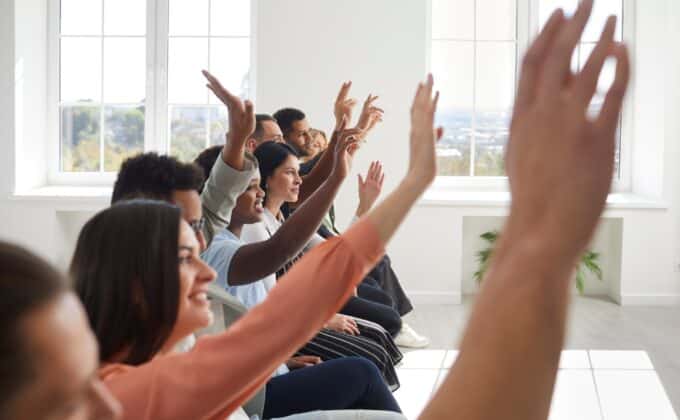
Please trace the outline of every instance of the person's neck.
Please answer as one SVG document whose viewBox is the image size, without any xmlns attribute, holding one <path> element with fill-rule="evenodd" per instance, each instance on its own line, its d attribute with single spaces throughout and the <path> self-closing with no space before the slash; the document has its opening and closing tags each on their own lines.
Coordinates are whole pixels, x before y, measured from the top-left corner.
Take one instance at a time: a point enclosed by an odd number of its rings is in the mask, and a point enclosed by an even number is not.
<svg viewBox="0 0 680 420">
<path fill-rule="evenodd" d="M 239 223 L 237 220 L 236 222 L 232 219 L 229 224 L 227 228 L 231 233 L 240 238 L 243 226 L 243 223 Z"/>
<path fill-rule="evenodd" d="M 279 213 L 281 208 L 285 202 L 285 200 L 275 197 L 267 197 L 265 205 L 265 208 L 275 217 L 277 217 L 278 213 Z"/>
</svg>

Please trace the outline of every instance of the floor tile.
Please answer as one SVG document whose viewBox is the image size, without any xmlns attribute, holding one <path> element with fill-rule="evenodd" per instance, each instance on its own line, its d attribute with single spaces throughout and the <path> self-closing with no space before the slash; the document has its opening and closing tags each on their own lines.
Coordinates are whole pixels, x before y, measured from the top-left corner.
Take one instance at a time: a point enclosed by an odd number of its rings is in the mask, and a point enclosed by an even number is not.
<svg viewBox="0 0 680 420">
<path fill-rule="evenodd" d="M 401 387 L 394 394 L 405 416 L 409 419 L 415 419 L 422 411 L 430 398 L 439 373 L 439 369 L 399 369 L 397 370 L 401 383 Z"/>
<path fill-rule="evenodd" d="M 601 420 L 601 415 L 594 381 L 591 370 L 567 369 L 558 371 L 557 379 L 552 401 L 549 420 Z"/>
<path fill-rule="evenodd" d="M 587 350 L 564 350 L 561 354 L 559 369 L 590 369 L 591 367 Z"/>
<path fill-rule="evenodd" d="M 593 369 L 613 369 L 636 370 L 653 370 L 654 368 L 648 355 L 645 351 L 633 351 L 611 350 L 589 350 L 590 358 Z"/>
<path fill-rule="evenodd" d="M 443 368 L 449 369 L 454 363 L 458 356 L 459 352 L 458 350 L 449 350 L 446 355 L 444 359 Z"/>
<path fill-rule="evenodd" d="M 447 352 L 446 350 L 414 350 L 412 351 L 404 352 L 404 357 L 398 369 L 440 369 L 441 367 Z"/>
<path fill-rule="evenodd" d="M 666 393 L 655 371 L 633 370 L 595 370 L 594 372 L 601 405 L 605 420 L 678 420 Z"/>
</svg>

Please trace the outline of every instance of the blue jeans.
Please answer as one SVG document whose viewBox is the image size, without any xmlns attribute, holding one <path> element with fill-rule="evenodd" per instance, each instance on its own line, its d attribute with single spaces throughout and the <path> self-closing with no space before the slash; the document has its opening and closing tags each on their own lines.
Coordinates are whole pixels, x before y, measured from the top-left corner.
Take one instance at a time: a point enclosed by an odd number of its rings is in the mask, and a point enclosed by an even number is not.
<svg viewBox="0 0 680 420">
<path fill-rule="evenodd" d="M 385 384 L 376 366 L 366 359 L 354 357 L 329 360 L 318 365 L 300 369 L 273 378 L 267 383 L 264 413 L 264 419 L 283 417 L 298 413 L 319 410 L 335 410 L 354 409 L 379 410 L 401 412 L 400 407 Z"/>
</svg>

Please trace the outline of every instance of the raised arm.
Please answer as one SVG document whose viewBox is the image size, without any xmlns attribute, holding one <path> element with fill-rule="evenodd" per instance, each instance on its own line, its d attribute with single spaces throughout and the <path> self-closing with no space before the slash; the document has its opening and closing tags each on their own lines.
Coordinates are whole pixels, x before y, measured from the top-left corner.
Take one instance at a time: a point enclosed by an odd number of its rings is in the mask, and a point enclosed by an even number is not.
<svg viewBox="0 0 680 420">
<path fill-rule="evenodd" d="M 391 203 L 396 206 L 394 216 L 384 203 L 378 206 L 379 214 L 362 220 L 341 236 L 330 239 L 307 254 L 281 279 L 265 301 L 254 308 L 224 333 L 203 338 L 189 353 L 158 357 L 145 365 L 109 377 L 105 382 L 129 413 L 145 413 L 143 420 L 158 420 L 183 418 L 226 418 L 257 389 L 267 381 L 273 371 L 319 330 L 328 319 L 343 305 L 355 286 L 384 254 L 385 241 L 402 220 L 415 200 L 396 197 Z M 431 125 L 424 136 L 412 136 L 412 167 L 434 164 L 434 149 Z M 409 196 L 419 196 L 435 176 L 433 171 L 409 170 L 410 185 L 418 189 Z M 414 108 L 423 106 L 422 112 L 433 112 L 433 107 L 420 100 Z"/>
<path fill-rule="evenodd" d="M 384 175 L 381 162 L 377 161 L 373 161 L 370 166 L 365 179 L 358 173 L 358 189 L 359 203 L 355 214 L 355 218 L 359 218 L 366 214 L 373 206 L 381 192 L 384 180 Z"/>
<path fill-rule="evenodd" d="M 276 272 L 288 261 L 298 254 L 307 244 L 315 233 L 329 209 L 340 187 L 350 170 L 351 162 L 351 148 L 356 147 L 356 142 L 350 138 L 344 137 L 334 145 L 333 152 L 335 159 L 334 171 L 316 192 L 287 219 L 271 238 L 264 241 L 248 244 L 239 248 L 232 259 L 229 268 L 228 277 L 230 285 L 239 285 L 251 283 Z"/>
<path fill-rule="evenodd" d="M 525 56 L 514 110 L 506 160 L 512 195 L 511 211 L 462 342 L 460 354 L 448 377 L 420 419 L 480 419 L 542 420 L 548 417 L 553 389 L 565 332 L 570 278 L 579 255 L 586 247 L 599 220 L 612 181 L 615 147 L 615 134 L 629 75 L 629 63 L 625 47 L 613 41 L 616 19 L 609 18 L 600 40 L 582 71 L 572 76 L 570 69 L 570 59 L 592 10 L 592 0 L 584 0 L 572 18 L 566 20 L 560 10 L 552 16 Z M 616 76 L 597 118 L 590 121 L 586 111 L 595 91 L 599 74 L 607 57 L 617 58 Z"/>
<path fill-rule="evenodd" d="M 228 108 L 229 128 L 224 147 L 212 170 L 201 195 L 204 216 L 207 222 L 204 228 L 204 234 L 208 246 L 212 241 L 213 236 L 228 225 L 236 199 L 246 188 L 248 184 L 257 171 L 257 163 L 255 158 L 245 152 L 245 143 L 254 130 L 255 126 L 255 120 L 253 104 L 249 101 L 243 101 L 223 87 L 217 78 L 204 70 L 203 73 L 208 82 L 207 86 L 222 102 Z"/>
<path fill-rule="evenodd" d="M 308 174 L 303 177 L 304 181 L 301 187 L 298 202 L 294 205 L 297 207 L 313 194 L 328 177 L 333 167 L 333 148 L 336 142 L 343 136 L 353 136 L 358 139 L 363 131 L 359 128 L 348 129 L 352 116 L 353 109 L 356 105 L 356 100 L 348 97 L 351 86 L 351 81 L 343 83 L 335 100 L 334 105 L 334 113 L 336 124 L 329 141 L 329 147 L 324 151 L 316 164 Z"/>
</svg>

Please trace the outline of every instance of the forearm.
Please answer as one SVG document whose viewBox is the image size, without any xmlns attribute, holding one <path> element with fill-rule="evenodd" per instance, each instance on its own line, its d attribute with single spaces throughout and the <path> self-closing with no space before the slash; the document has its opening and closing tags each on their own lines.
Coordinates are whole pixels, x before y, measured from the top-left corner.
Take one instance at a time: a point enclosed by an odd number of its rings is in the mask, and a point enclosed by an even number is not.
<svg viewBox="0 0 680 420">
<path fill-rule="evenodd" d="M 224 333 L 200 339 L 194 349 L 188 353 L 158 357 L 148 363 L 107 381 L 107 385 L 123 404 L 129 419 L 212 418 L 225 418 L 251 396 L 269 377 L 274 370 L 314 335 L 343 304 L 353 289 L 385 252 L 374 227 L 367 221 L 363 221 L 342 236 L 328 241 L 307 254 L 288 274 L 281 278 L 266 300 L 251 310 Z M 319 277 L 327 280 L 319 283 Z"/>
<path fill-rule="evenodd" d="M 457 413 L 455 418 L 476 420 L 504 418 L 512 420 L 547 419 L 555 376 L 563 343 L 569 295 L 569 282 L 575 260 L 548 250 L 549 246 L 540 246 L 520 237 L 515 241 L 508 234 L 499 246 L 471 316 L 458 359 L 446 381 L 421 417 L 425 420 L 451 418 L 450 413 Z"/>
<path fill-rule="evenodd" d="M 379 232 L 381 239 L 384 243 L 388 243 L 398 227 L 405 218 L 412 207 L 417 201 L 431 181 L 422 180 L 418 178 L 407 175 L 395 190 L 390 194 L 376 207 L 365 216 L 370 218 L 377 228 Z"/>
<path fill-rule="evenodd" d="M 298 207 L 308 199 L 328 178 L 333 168 L 333 152 L 335 148 L 338 136 L 337 131 L 334 131 L 331 137 L 328 147 L 322 152 L 322 156 L 309 173 L 303 178 L 304 180 L 300 187 L 300 192 L 298 202 L 294 205 Z"/>
<path fill-rule="evenodd" d="M 227 134 L 227 139 L 221 154 L 222 159 L 226 164 L 239 171 L 243 169 L 245 162 L 244 156 L 245 152 L 245 143 L 246 139 L 234 139 L 230 137 L 230 134 Z"/>
<path fill-rule="evenodd" d="M 287 262 L 295 256 L 299 254 L 319 228 L 324 216 L 328 212 L 343 180 L 336 177 L 330 177 L 321 187 L 286 220 L 271 238 L 263 242 L 244 246 L 237 252 L 232 261 L 229 270 L 229 281 L 230 285 L 249 284 L 277 271 Z"/>
<path fill-rule="evenodd" d="M 209 246 L 215 234 L 226 227 L 229 223 L 230 217 L 237 198 L 246 188 L 251 179 L 257 174 L 257 161 L 251 154 L 245 154 L 243 158 L 242 170 L 238 170 L 218 157 L 201 194 L 202 209 L 206 222 L 203 232 Z"/>
</svg>

